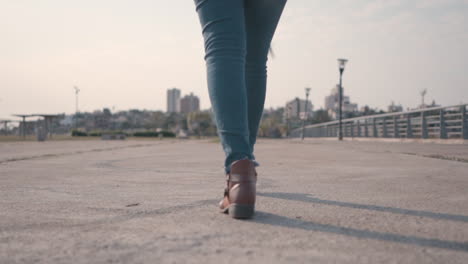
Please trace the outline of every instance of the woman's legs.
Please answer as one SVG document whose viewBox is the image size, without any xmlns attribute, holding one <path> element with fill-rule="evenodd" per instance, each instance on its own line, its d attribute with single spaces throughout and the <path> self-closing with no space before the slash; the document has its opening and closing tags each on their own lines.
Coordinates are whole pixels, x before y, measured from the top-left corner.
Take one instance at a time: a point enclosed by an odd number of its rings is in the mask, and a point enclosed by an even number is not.
<svg viewBox="0 0 468 264">
<path fill-rule="evenodd" d="M 218 131 L 224 151 L 226 155 L 225 163 L 226 173 L 233 161 L 246 158 L 251 159 L 251 152 L 249 141 L 249 135 L 247 111 L 247 99 L 245 83 L 245 67 L 246 45 L 245 35 L 244 0 L 195 0 L 196 6 L 203 32 L 206 56 L 208 89 Z"/>
<path fill-rule="evenodd" d="M 231 162 L 242 159 L 253 159 L 253 149 L 264 105 L 266 85 L 266 64 L 269 46 L 286 1 L 282 0 L 195 0 L 196 7 L 202 27 L 205 47 L 207 71 L 208 89 L 218 131 L 224 151 L 226 155 L 225 164 L 226 172 L 229 172 Z"/>
<path fill-rule="evenodd" d="M 270 44 L 287 0 L 247 0 L 245 6 L 245 19 L 247 50 L 245 71 L 248 107 L 249 144 L 253 153 L 259 126 L 263 111 L 266 91 L 267 77 L 267 61 Z"/>
</svg>

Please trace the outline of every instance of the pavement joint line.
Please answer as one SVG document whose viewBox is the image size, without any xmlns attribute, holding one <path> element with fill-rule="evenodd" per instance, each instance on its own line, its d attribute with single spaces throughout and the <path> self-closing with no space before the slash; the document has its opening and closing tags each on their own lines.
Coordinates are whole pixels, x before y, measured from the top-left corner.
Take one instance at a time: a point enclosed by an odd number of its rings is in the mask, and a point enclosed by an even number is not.
<svg viewBox="0 0 468 264">
<path fill-rule="evenodd" d="M 431 155 L 422 154 L 407 152 L 402 152 L 401 154 L 416 156 L 426 158 L 430 158 L 435 159 L 452 161 L 464 163 L 468 163 L 468 159 L 463 158 L 446 156 L 439 154 L 429 154 Z"/>
<path fill-rule="evenodd" d="M 140 172 L 165 173 L 175 173 L 192 174 L 195 172 L 192 170 L 173 170 L 175 169 L 167 170 L 161 169 L 139 168 L 130 168 L 116 165 L 115 163 L 123 161 L 136 160 L 138 160 L 142 158 L 153 157 L 151 156 L 137 156 L 139 157 L 134 157 L 125 159 L 107 160 L 108 161 L 98 162 L 93 164 L 93 167 L 97 168 L 112 169 L 117 169 L 121 171 L 136 172 Z M 201 174 L 208 175 L 206 174 L 215 175 L 221 174 L 220 173 L 212 171 L 197 171 L 198 174 Z"/>
<path fill-rule="evenodd" d="M 30 156 L 21 157 L 13 158 L 2 160 L 0 160 L 0 164 L 3 164 L 12 162 L 30 160 L 46 158 L 47 158 L 76 155 L 80 154 L 96 152 L 102 152 L 116 150 L 126 149 L 131 148 L 148 147 L 157 145 L 159 144 L 136 144 L 138 145 L 133 145 L 118 147 L 105 148 L 99 149 L 83 150 L 81 151 L 67 152 L 51 154 L 45 154 Z"/>
</svg>

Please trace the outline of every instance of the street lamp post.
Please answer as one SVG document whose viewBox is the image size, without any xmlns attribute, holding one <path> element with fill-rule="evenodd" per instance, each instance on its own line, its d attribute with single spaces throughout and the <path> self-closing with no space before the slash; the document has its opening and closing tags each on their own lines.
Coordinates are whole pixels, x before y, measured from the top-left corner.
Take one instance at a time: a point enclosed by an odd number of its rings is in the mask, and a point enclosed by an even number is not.
<svg viewBox="0 0 468 264">
<path fill-rule="evenodd" d="M 311 89 L 311 88 L 306 87 L 308 88 L 305 88 L 306 96 L 305 106 L 304 113 L 305 117 L 304 115 L 302 122 L 302 126 L 301 139 L 304 140 L 305 132 L 305 122 L 307 117 L 308 119 L 308 99 L 309 93 Z"/>
<path fill-rule="evenodd" d="M 290 123 L 291 115 L 292 107 L 289 105 L 287 105 L 287 122 L 286 137 L 289 137 L 290 135 Z"/>
<path fill-rule="evenodd" d="M 23 141 L 26 137 L 26 116 L 22 116 L 22 129 L 21 133 L 22 131 Z"/>
<path fill-rule="evenodd" d="M 74 86 L 75 94 L 75 114 L 72 121 L 73 121 L 73 125 L 76 129 L 77 127 L 77 115 L 79 110 L 78 105 L 78 98 L 80 90 L 77 86 Z"/>
<path fill-rule="evenodd" d="M 74 86 L 75 94 L 75 114 L 78 113 L 79 109 L 78 111 L 78 95 L 80 91 L 80 89 L 76 86 Z"/>
<path fill-rule="evenodd" d="M 346 59 L 338 59 L 338 63 L 340 76 L 339 85 L 339 136 L 338 134 L 339 140 L 343 140 L 342 121 L 342 116 L 343 96 L 342 77 L 343 71 L 344 73 L 345 66 L 348 60 Z"/>
</svg>

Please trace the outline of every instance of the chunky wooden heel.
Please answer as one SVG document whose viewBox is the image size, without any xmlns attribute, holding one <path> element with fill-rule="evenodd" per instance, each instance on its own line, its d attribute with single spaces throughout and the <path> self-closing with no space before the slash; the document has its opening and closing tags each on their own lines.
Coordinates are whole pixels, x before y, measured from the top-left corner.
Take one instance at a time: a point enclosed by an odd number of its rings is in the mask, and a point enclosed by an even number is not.
<svg viewBox="0 0 468 264">
<path fill-rule="evenodd" d="M 252 218 L 254 214 L 254 205 L 247 205 L 235 204 L 231 204 L 228 210 L 229 211 L 229 215 L 233 218 L 240 219 L 245 219 Z"/>
</svg>

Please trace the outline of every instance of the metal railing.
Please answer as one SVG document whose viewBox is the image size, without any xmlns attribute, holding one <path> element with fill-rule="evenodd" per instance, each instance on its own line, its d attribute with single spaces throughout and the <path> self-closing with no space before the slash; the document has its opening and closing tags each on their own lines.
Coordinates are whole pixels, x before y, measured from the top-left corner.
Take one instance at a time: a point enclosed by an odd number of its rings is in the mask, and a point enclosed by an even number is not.
<svg viewBox="0 0 468 264">
<path fill-rule="evenodd" d="M 468 139 L 468 120 L 467 109 L 468 103 L 459 105 L 444 107 L 435 107 L 409 111 L 358 117 L 346 119 L 342 119 L 343 137 L 364 137 L 387 138 L 419 138 L 426 139 L 430 138 L 449 139 Z M 338 121 L 333 121 L 329 122 L 305 126 L 304 137 L 338 137 Z M 291 131 L 290 137 L 301 137 L 301 128 Z"/>
</svg>

